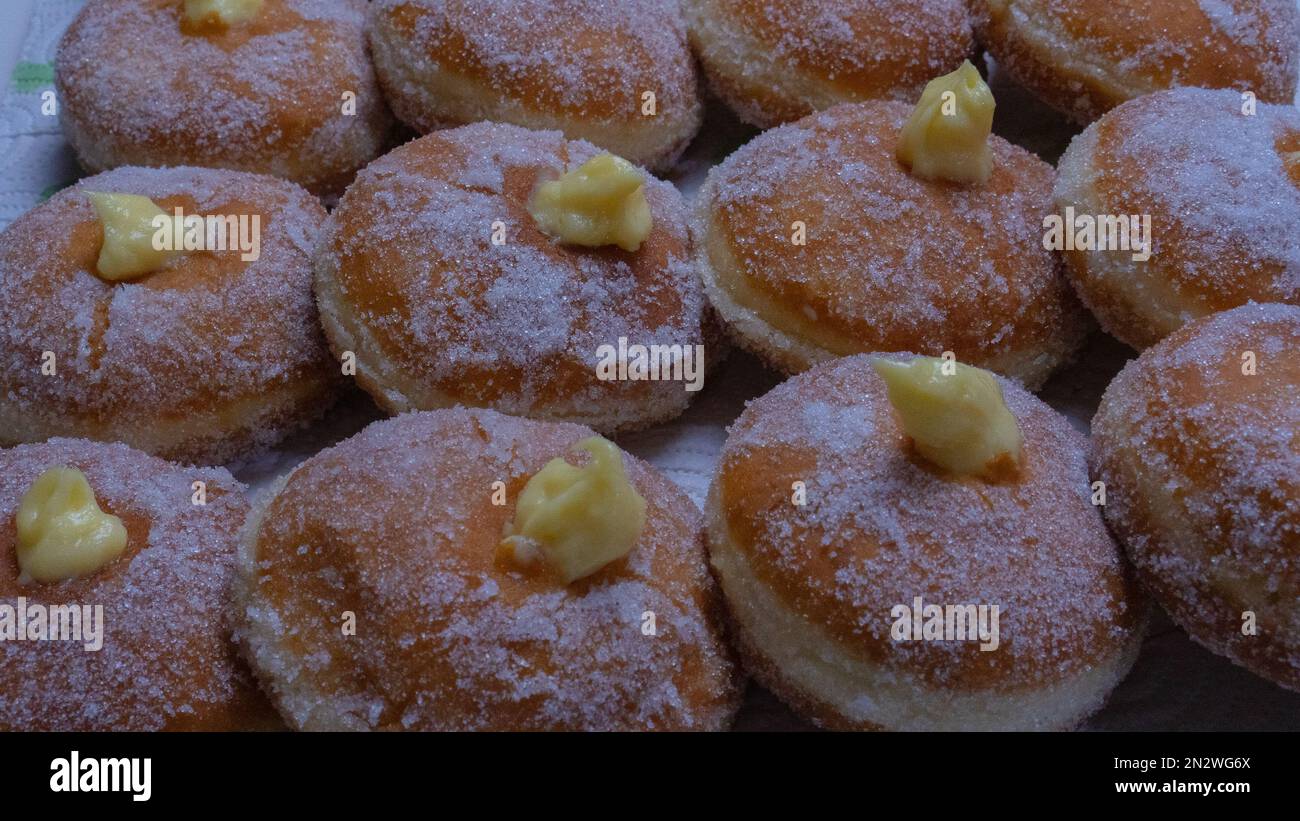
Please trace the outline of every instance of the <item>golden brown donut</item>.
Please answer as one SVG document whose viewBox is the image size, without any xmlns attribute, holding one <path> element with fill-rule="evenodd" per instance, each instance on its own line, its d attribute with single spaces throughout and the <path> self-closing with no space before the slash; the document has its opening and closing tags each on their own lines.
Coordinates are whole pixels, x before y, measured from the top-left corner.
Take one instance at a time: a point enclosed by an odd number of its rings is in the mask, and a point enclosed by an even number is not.
<svg viewBox="0 0 1300 821">
<path fill-rule="evenodd" d="M 719 353 L 690 246 L 685 204 L 673 187 L 646 174 L 645 190 L 654 223 L 650 235 L 635 253 L 611 247 L 592 249 L 560 244 L 539 230 L 526 208 L 536 184 L 578 166 L 599 152 L 590 144 L 504 124 L 482 123 L 430 134 L 393 151 L 364 170 L 333 213 L 316 262 L 318 300 L 324 326 L 336 356 L 355 353 L 357 382 L 390 412 L 466 405 L 492 408 L 513 414 L 585 424 L 604 432 L 637 428 L 680 415 L 693 395 L 684 380 L 601 380 L 596 370 L 598 349 L 626 337 L 631 344 L 705 345 L 705 364 Z"/>
<path fill-rule="evenodd" d="M 269 728 L 278 723 L 230 640 L 231 589 L 239 531 L 249 508 L 241 486 L 225 469 L 182 467 L 119 445 L 57 438 L 48 442 L 0 451 L 0 605 L 51 610 L 55 606 L 102 606 L 102 648 L 88 652 L 83 641 L 26 639 L 0 642 L 0 727 L 3 731 L 214 730 Z M 92 575 L 51 584 L 19 583 L 15 552 L 15 513 L 25 493 L 40 474 L 53 467 L 73 467 L 84 472 L 103 511 L 121 518 L 129 536 L 125 552 Z M 194 505 L 194 482 L 206 483 L 206 505 Z M 25 625 L 32 631 L 34 613 Z"/>
<path fill-rule="evenodd" d="M 751 403 L 729 432 L 706 506 L 706 541 L 749 672 L 804 716 L 827 728 L 846 729 L 937 730 L 1066 729 L 1097 710 L 1137 657 L 1147 608 L 1128 579 L 1121 555 L 1090 499 L 1085 439 L 1060 415 L 1008 379 L 998 381 L 1024 436 L 1024 460 L 1018 478 L 997 483 L 951 477 L 922 462 L 911 447 L 868 356 L 854 356 L 817 366 Z M 985 652 L 976 641 L 898 641 L 892 635 L 895 607 L 912 607 L 917 596 L 928 606 L 999 606 L 998 647 Z M 806 505 L 794 504 L 797 482 L 803 483 Z"/>
<path fill-rule="evenodd" d="M 971 0 L 978 39 L 1011 76 L 1049 104 L 1083 124 L 1127 100 L 1172 87 L 1230 88 L 1254 93 L 1260 101 L 1290 104 L 1295 96 L 1300 60 L 1300 15 L 1293 0 Z"/>
<path fill-rule="evenodd" d="M 365 0 L 266 0 L 255 20 L 215 32 L 187 32 L 180 0 L 89 0 L 60 40 L 55 66 L 61 125 L 81 164 L 93 173 L 124 165 L 162 166 L 193 165 L 265 173 L 290 179 L 319 194 L 340 193 L 361 166 L 384 151 L 393 122 L 380 93 L 364 40 Z M 355 113 L 344 113 L 349 102 L 355 102 Z"/>
<path fill-rule="evenodd" d="M 727 727 L 737 705 L 731 662 L 715 626 L 715 588 L 707 570 L 693 503 L 661 475 L 629 455 L 623 457 L 629 480 L 648 504 L 644 528 L 629 555 L 568 586 L 497 568 L 492 557 L 524 484 L 551 459 L 563 456 L 591 431 L 575 425 L 535 422 L 484 410 L 458 409 L 404 415 L 378 423 L 299 466 L 251 517 L 244 534 L 240 588 L 240 644 L 287 722 L 297 729 L 486 730 L 716 730 Z M 507 503 L 493 505 L 493 482 L 506 486 Z M 341 630 L 345 610 L 355 615 L 355 636 Z M 656 635 L 642 633 L 647 612 L 655 613 Z"/>
<path fill-rule="evenodd" d="M 731 107 L 742 120 L 765 129 L 841 103 L 870 99 L 891 99 L 913 103 L 930 79 L 951 72 L 974 52 L 975 45 L 966 7 L 961 0 L 688 0 L 683 4 L 692 43 L 714 93 Z"/>
<path fill-rule="evenodd" d="M 312 297 L 310 255 L 326 215 L 316 198 L 290 182 L 241 172 L 192 168 L 153 169 L 127 167 L 87 178 L 22 216 L 0 234 L 0 444 L 38 441 L 56 435 L 122 442 L 172 460 L 215 465 L 265 448 L 326 410 L 342 385 L 321 334 Z M 245 263 L 237 250 L 186 253 L 161 270 L 132 281 L 106 281 L 95 274 L 104 231 L 86 192 L 139 194 L 153 198 L 168 215 L 178 206 L 187 214 L 244 216 L 261 218 L 260 258 Z"/>
<path fill-rule="evenodd" d="M 874 350 L 912 351 L 935 356 L 951 350 L 961 361 L 1001 373 L 1034 388 L 1073 354 L 1087 332 L 1086 318 L 1060 272 L 1058 259 L 1042 245 L 1042 219 L 1049 211 L 1054 172 L 1050 165 L 997 137 L 990 138 L 994 174 L 985 186 L 963 186 L 917 179 L 894 159 L 897 136 L 910 111 L 904 103 L 878 101 L 841 105 L 761 134 L 711 171 L 697 202 L 698 250 L 707 296 L 738 342 L 784 372 L 797 373 L 829 358 Z M 796 222 L 805 226 L 806 245 L 793 243 Z"/>
<path fill-rule="evenodd" d="M 1238 92 L 1178 89 L 1135 99 L 1109 112 L 1075 139 L 1061 160 L 1055 196 L 1060 215 L 1116 215 L 1150 217 L 1151 259 L 1135 261 L 1133 253 L 1111 250 L 1066 250 L 1068 274 L 1079 295 L 1108 332 L 1140 351 L 1192 319 L 1253 301 L 1300 303 L 1300 114 L 1293 106 L 1258 105 L 1251 114 L 1243 114 L 1243 101 Z"/>
<path fill-rule="evenodd" d="M 624 0 L 614 5 L 600 0 L 377 0 L 369 5 L 368 34 L 376 69 L 390 105 L 401 120 L 422 133 L 481 120 L 506 122 L 541 130 L 561 130 L 568 138 L 587 140 L 634 163 L 658 170 L 669 168 L 699 129 L 702 114 L 693 59 L 688 49 L 685 25 L 676 0 Z"/>
<path fill-rule="evenodd" d="M 1107 389 L 1093 423 L 1095 472 L 1107 488 L 1106 519 L 1125 546 L 1141 581 L 1178 624 L 1203 646 L 1284 687 L 1300 691 L 1300 435 L 1300 306 L 1252 304 L 1192 321 L 1131 361 Z"/>
</svg>

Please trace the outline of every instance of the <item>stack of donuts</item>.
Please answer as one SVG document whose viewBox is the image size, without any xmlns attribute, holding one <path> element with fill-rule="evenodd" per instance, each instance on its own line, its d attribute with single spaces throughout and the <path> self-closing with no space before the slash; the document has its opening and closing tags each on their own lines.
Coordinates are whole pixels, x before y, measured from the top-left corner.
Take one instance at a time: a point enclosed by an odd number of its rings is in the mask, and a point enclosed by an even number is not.
<svg viewBox="0 0 1300 821">
<path fill-rule="evenodd" d="M 100 649 L 0 624 L 0 729 L 728 730 L 749 678 L 817 727 L 852 730 L 1062 730 L 1083 726 L 1134 666 L 1157 607 L 1200 644 L 1284 688 L 1300 691 L 1300 111 L 1300 14 L 1292 0 L 1159 0 L 88 0 L 57 46 L 56 85 L 62 130 L 86 175 L 0 231 L 0 605 L 104 611 Z M 770 370 L 778 384 L 730 421 L 702 509 L 661 472 L 615 444 L 648 427 L 670 431 L 721 370 Z M 994 133 L 994 76 L 1042 102 L 1075 136 L 1062 156 L 1045 158 Z M 1083 430 L 1034 393 L 1075 381 L 1105 333 L 1134 350 Z M 235 478 L 286 447 L 315 453 L 256 489 Z M 343 442 L 321 437 L 341 403 L 375 420 Z M 705 176 L 721 132 L 744 135 Z"/>
</svg>

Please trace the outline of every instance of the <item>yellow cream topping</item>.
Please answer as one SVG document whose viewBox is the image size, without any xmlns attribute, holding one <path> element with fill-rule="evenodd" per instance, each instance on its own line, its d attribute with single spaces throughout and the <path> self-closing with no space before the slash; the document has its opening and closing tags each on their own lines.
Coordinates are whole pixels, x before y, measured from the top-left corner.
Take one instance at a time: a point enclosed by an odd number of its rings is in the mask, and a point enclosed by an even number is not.
<svg viewBox="0 0 1300 821">
<path fill-rule="evenodd" d="M 897 158 L 915 176 L 930 180 L 940 179 L 960 183 L 986 183 L 991 176 L 992 156 L 989 144 L 995 106 L 993 94 L 976 69 L 968 60 L 957 70 L 929 82 L 909 119 L 901 131 L 896 151 Z"/>
<path fill-rule="evenodd" d="M 904 430 L 921 456 L 946 472 L 959 476 L 978 476 L 988 479 L 1004 478 L 1015 473 L 1021 462 L 1023 438 L 1016 419 L 1006 405 L 1000 385 L 992 374 L 982 369 L 928 357 L 919 357 L 907 363 L 877 358 L 872 360 L 873 367 L 887 385 L 889 401 L 898 413 Z"/>
<path fill-rule="evenodd" d="M 184 21 L 187 28 L 193 31 L 220 30 L 249 21 L 257 16 L 263 8 L 264 0 L 184 0 Z"/>
<path fill-rule="evenodd" d="M 104 512 L 99 506 L 85 475 L 75 468 L 55 467 L 42 473 L 23 496 L 16 517 L 17 542 L 16 555 L 22 581 L 32 580 L 45 583 L 90 575 L 121 554 L 126 546 L 127 532 L 120 518 Z"/>
<path fill-rule="evenodd" d="M 543 563 L 564 585 L 588 576 L 629 553 L 644 527 L 646 503 L 627 478 L 619 449 L 603 437 L 593 436 L 574 445 L 590 454 L 590 460 L 580 468 L 561 458 L 555 458 L 529 479 L 518 498 L 514 520 L 496 551 L 496 562 L 510 568 L 531 570 Z"/>
<path fill-rule="evenodd" d="M 554 180 L 543 183 L 536 190 L 529 204 L 529 211 L 539 229 L 565 243 L 589 247 L 615 245 L 627 251 L 636 252 L 650 233 L 653 222 L 644 189 L 645 181 L 641 171 L 629 162 L 610 154 L 601 154 Z"/>
<path fill-rule="evenodd" d="M 132 279 L 160 269 L 179 252 L 157 248 L 153 239 L 163 225 L 169 232 L 173 230 L 173 217 L 167 214 L 146 196 L 127 194 L 86 192 L 96 211 L 103 228 L 104 237 L 96 265 L 97 273 L 101 278 L 112 281 Z"/>
</svg>

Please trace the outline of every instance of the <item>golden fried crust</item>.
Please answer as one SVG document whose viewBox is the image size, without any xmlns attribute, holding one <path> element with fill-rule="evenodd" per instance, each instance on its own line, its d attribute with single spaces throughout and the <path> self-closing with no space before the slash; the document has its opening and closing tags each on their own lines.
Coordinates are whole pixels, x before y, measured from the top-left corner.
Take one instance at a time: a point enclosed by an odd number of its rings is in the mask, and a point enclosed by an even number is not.
<svg viewBox="0 0 1300 821">
<path fill-rule="evenodd" d="M 1261 101 L 1290 104 L 1295 96 L 1300 59 L 1300 15 L 1292 0 L 1228 0 L 1214 5 L 1187 0 L 973 0 L 977 37 L 1020 83 L 1063 112 L 1086 124 L 1125 100 L 1172 87 L 1230 88 L 1253 91 Z"/>
<path fill-rule="evenodd" d="M 956 69 L 976 48 L 967 12 L 960 0 L 695 0 L 683 3 L 692 41 L 713 90 L 746 121 L 763 128 L 794 120 L 841 102 L 871 99 L 915 100 L 929 80 Z"/>
<path fill-rule="evenodd" d="M 704 298 L 691 252 L 684 203 L 674 187 L 646 175 L 646 192 L 655 224 L 638 252 L 562 246 L 538 230 L 526 207 L 536 184 L 581 164 L 598 152 L 591 144 L 566 140 L 556 132 L 533 132 L 513 126 L 484 123 L 426 135 L 368 166 L 332 215 L 330 232 L 317 257 L 317 290 L 326 331 L 337 354 L 356 352 L 358 382 L 390 412 L 467 405 L 494 407 L 507 413 L 580 422 L 607 431 L 639 427 L 678 415 L 692 398 L 683 381 L 602 380 L 597 373 L 598 349 L 626 337 L 633 344 L 706 345 L 706 361 L 719 350 L 710 343 Z"/>
<path fill-rule="evenodd" d="M 1057 209 L 1074 208 L 1076 213 L 1150 217 L 1152 244 L 1150 260 L 1134 260 L 1129 252 L 1108 250 L 1073 250 L 1065 252 L 1070 277 L 1080 296 L 1109 332 L 1137 349 L 1147 348 L 1189 320 L 1250 302 L 1300 302 L 1300 172 L 1300 115 L 1293 106 L 1258 105 L 1252 114 L 1243 113 L 1241 95 L 1228 90 L 1177 89 L 1141 97 L 1110 111 L 1075 139 L 1061 160 L 1056 191 Z"/>
<path fill-rule="evenodd" d="M 56 63 L 56 84 L 61 104 L 60 121 L 83 166 L 93 173 L 122 165 L 199 165 L 265 173 L 290 179 L 319 194 L 341 192 L 361 166 L 384 150 L 393 122 L 380 93 L 364 42 L 364 0 L 267 0 L 255 19 L 226 30 L 197 34 L 184 31 L 182 3 L 175 0 L 91 0 L 79 13 L 60 42 Z M 355 114 L 344 113 L 347 93 L 355 95 Z"/>
<path fill-rule="evenodd" d="M 1075 350 L 1086 331 L 1086 320 L 1060 271 L 1057 257 L 1042 247 L 1042 219 L 1049 211 L 1054 169 L 1026 152 L 993 136 L 993 177 L 987 185 L 971 187 L 924 181 L 911 176 L 894 158 L 896 139 L 910 109 L 899 102 L 845 104 L 760 135 L 712 171 L 699 199 L 700 255 L 709 297 L 741 342 L 786 372 L 797 372 L 832 357 L 873 350 L 913 350 L 934 356 L 951 349 L 962 361 L 989 368 L 1036 386 Z M 796 222 L 806 226 L 806 246 L 792 241 Z"/>
<path fill-rule="evenodd" d="M 826 364 L 793 379 L 751 404 L 730 432 L 712 488 L 722 530 L 709 532 L 710 548 L 735 551 L 774 599 L 824 636 L 847 657 L 956 695 L 984 692 L 1019 693 L 1052 687 L 1118 657 L 1140 631 L 1144 611 L 1097 510 L 1090 504 L 1085 440 L 1060 416 L 1012 382 L 999 380 L 1024 436 L 1024 461 L 1018 479 L 996 484 L 941 475 L 914 455 L 866 355 Z M 992 652 L 980 651 L 978 642 L 898 642 L 890 634 L 895 606 L 911 606 L 916 596 L 937 605 L 999 605 L 1002 645 Z M 792 503 L 796 481 L 806 489 L 806 506 Z"/>
<path fill-rule="evenodd" d="M 1130 363 L 1108 388 L 1093 423 L 1095 472 L 1107 484 L 1106 520 L 1124 543 L 1143 583 L 1174 619 L 1204 646 L 1289 689 L 1300 690 L 1300 453 L 1300 361 L 1300 307 L 1252 304 L 1194 321 L 1169 336 Z M 1258 633 L 1244 634 L 1247 611 L 1253 615 Z M 1254 357 L 1255 375 L 1243 374 L 1248 350 Z"/>
<path fill-rule="evenodd" d="M 213 465 L 274 443 L 289 431 L 320 414 L 331 403 L 341 380 L 320 335 L 311 290 L 310 254 L 326 213 L 313 196 L 289 182 L 237 172 L 189 168 L 122 168 L 86 179 L 22 216 L 0 234 L 0 416 L 0 442 L 35 441 L 59 434 L 122 441 L 169 458 Z M 185 253 L 160 271 L 132 281 L 109 282 L 94 275 L 104 232 L 86 192 L 132 193 L 152 197 L 167 214 L 179 206 L 185 214 L 243 216 L 260 218 L 261 244 L 259 259 L 245 262 L 238 250 Z M 45 374 L 41 368 L 52 361 L 56 372 Z"/>
<path fill-rule="evenodd" d="M 241 643 L 287 721 L 297 728 L 485 730 L 717 730 L 729 725 L 737 700 L 732 666 L 717 631 L 715 588 L 706 569 L 694 504 L 653 469 L 624 454 L 629 479 L 648 503 L 645 527 L 630 554 L 569 587 L 497 569 L 492 557 L 523 486 L 548 460 L 563 455 L 591 431 L 574 425 L 534 422 L 480 410 L 456 409 L 407 415 L 379 423 L 301 465 L 247 527 L 243 560 Z M 345 636 L 339 626 L 345 612 L 356 614 L 356 636 Z M 504 482 L 506 505 L 493 505 L 494 482 Z M 654 613 L 656 636 L 642 633 L 647 613 Z"/>
<path fill-rule="evenodd" d="M 507 122 L 538 129 L 557 129 L 574 139 L 586 139 L 636 163 L 659 169 L 669 166 L 699 128 L 701 117 L 696 75 L 680 10 L 674 0 L 636 0 L 612 6 L 598 0 L 378 0 L 370 5 L 368 33 L 379 77 L 398 117 L 421 132 L 483 120 Z M 654 94 L 654 113 L 644 110 L 646 92 Z"/>
<path fill-rule="evenodd" d="M 276 718 L 230 643 L 228 618 L 238 533 L 249 508 L 240 485 L 223 469 L 180 467 L 120 445 L 60 439 L 0 451 L 0 602 L 17 609 L 19 596 L 30 606 L 86 605 L 103 607 L 103 649 L 88 652 L 83 641 L 0 641 L 0 728 L 6 731 L 227 730 L 274 726 Z M 14 516 L 23 496 L 41 472 L 60 465 L 84 471 L 102 509 L 121 518 L 129 536 L 125 552 L 92 576 L 52 584 L 18 583 Z M 206 505 L 192 504 L 193 482 L 206 483 Z"/>
</svg>

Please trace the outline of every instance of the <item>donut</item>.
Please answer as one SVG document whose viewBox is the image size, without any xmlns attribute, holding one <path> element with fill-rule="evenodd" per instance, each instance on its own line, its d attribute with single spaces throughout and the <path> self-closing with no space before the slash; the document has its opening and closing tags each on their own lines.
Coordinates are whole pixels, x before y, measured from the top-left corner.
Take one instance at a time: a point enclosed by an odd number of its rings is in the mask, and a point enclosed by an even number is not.
<svg viewBox="0 0 1300 821">
<path fill-rule="evenodd" d="M 993 172 L 985 185 L 959 185 L 916 178 L 894 157 L 898 134 L 909 117 L 909 106 L 887 100 L 840 105 L 761 134 L 710 171 L 696 206 L 697 253 L 707 296 L 738 344 L 785 373 L 796 373 L 834 357 L 873 351 L 914 351 L 933 356 L 950 350 L 963 362 L 988 368 L 1035 388 L 1072 355 L 1088 331 L 1087 320 L 1059 269 L 1059 259 L 1042 245 L 1042 219 L 1050 210 L 1054 171 L 1048 164 L 993 135 L 989 140 Z"/>
<path fill-rule="evenodd" d="M 744 121 L 764 129 L 795 120 L 838 103 L 875 99 L 913 101 L 931 78 L 952 71 L 976 50 L 971 25 L 963 0 L 692 0 L 684 3 L 691 41 L 712 91 Z"/>
<path fill-rule="evenodd" d="M 1300 306 L 1273 304 L 1250 304 L 1189 322 L 1130 362 L 1107 388 L 1093 422 L 1094 473 L 1106 486 L 1105 518 L 1124 545 L 1141 582 L 1171 617 L 1201 645 L 1288 689 L 1300 691 L 1300 436 L 1300 362 Z"/>
<path fill-rule="evenodd" d="M 81 165 L 93 174 L 122 165 L 160 166 L 191 165 L 249 171 L 287 178 L 321 195 L 340 193 L 359 168 L 384 151 L 394 123 L 379 90 L 364 39 L 365 0 L 264 0 L 251 19 L 227 26 L 192 27 L 179 0 L 88 0 L 62 37 L 54 64 L 61 126 Z"/>
<path fill-rule="evenodd" d="M 379 422 L 300 465 L 255 510 L 244 530 L 238 589 L 239 643 L 288 725 L 306 730 L 718 730 L 727 727 L 737 705 L 733 667 L 719 635 L 715 587 L 707 570 L 694 504 L 656 470 L 622 454 L 627 479 L 644 498 L 644 524 L 629 554 L 571 584 L 502 568 L 493 558 L 525 484 L 550 460 L 560 458 L 592 431 L 572 424 L 533 421 L 479 409 L 456 409 L 408 414 Z M 502 482 L 505 504 L 493 504 L 493 484 Z M 348 613 L 355 621 L 353 636 L 340 629 Z"/>
<path fill-rule="evenodd" d="M 1024 438 L 1017 474 L 997 481 L 945 474 L 918 457 L 867 354 L 827 362 L 787 381 L 751 403 L 729 431 L 704 510 L 707 548 L 724 596 L 738 651 L 749 673 L 803 716 L 829 729 L 948 730 L 1069 729 L 1097 709 L 1134 663 L 1144 631 L 1146 608 L 1097 509 L 1090 503 L 1086 439 L 1056 412 L 1008 379 L 995 381 Z M 909 629 L 896 637 L 895 614 L 933 607 L 988 607 L 983 623 L 996 625 L 992 644 L 958 640 L 916 641 Z M 907 357 L 892 353 L 884 358 L 902 363 Z"/>
<path fill-rule="evenodd" d="M 1239 93 L 1186 88 L 1145 96 L 1116 107 L 1075 138 L 1061 159 L 1055 197 L 1064 228 L 1086 234 L 1086 221 L 1102 216 L 1123 219 L 1130 227 L 1126 233 L 1121 224 L 1117 236 L 1139 251 L 1131 254 L 1098 227 L 1094 243 L 1065 249 L 1069 280 L 1106 331 L 1138 350 L 1150 346 L 1190 320 L 1252 301 L 1300 303 L 1300 113 L 1293 106 L 1245 106 Z M 1131 241 L 1145 233 L 1150 244 Z"/>
<path fill-rule="evenodd" d="M 686 408 L 718 346 L 692 255 L 685 202 L 673 187 L 640 171 L 653 228 L 635 253 L 616 247 L 587 248 L 560 243 L 540 228 L 528 208 L 537 186 L 598 156 L 594 145 L 511 125 L 482 123 L 433 133 L 400 147 L 366 168 L 338 204 L 316 258 L 316 289 L 323 325 L 337 357 L 355 357 L 356 381 L 391 413 L 462 405 L 493 408 L 510 414 L 589 425 L 602 432 L 633 429 L 675 417 Z M 599 353 L 618 347 L 622 338 L 630 345 L 684 345 L 682 362 L 695 364 L 695 382 L 680 370 L 681 379 L 614 379 L 598 372 Z"/>
<path fill-rule="evenodd" d="M 311 251 L 327 216 L 315 197 L 290 182 L 241 172 L 183 167 L 164 169 L 124 167 L 85 179 L 20 217 L 0 234 L 0 445 L 67 436 L 121 442 L 171 460 L 216 465 L 265 449 L 324 412 L 343 384 L 320 331 L 311 286 Z M 183 253 L 156 271 L 132 280 L 106 280 L 97 273 L 106 233 L 91 196 L 107 192 L 148 197 L 169 214 L 177 207 L 192 216 L 243 218 L 246 239 L 260 237 L 257 259 L 246 261 L 230 227 L 228 249 Z"/>
<path fill-rule="evenodd" d="M 1252 92 L 1260 101 L 1290 104 L 1295 97 L 1300 66 L 1300 15 L 1294 0 L 1225 0 L 1211 3 L 1198 0 L 971 0 L 977 38 L 1012 78 L 1050 105 L 1084 125 L 1127 100 L 1174 87 L 1228 88 Z"/>
<path fill-rule="evenodd" d="M 703 117 L 693 59 L 688 46 L 684 20 L 676 0 L 626 0 L 612 5 L 602 0 L 376 0 L 370 4 L 367 32 L 378 77 L 396 117 L 420 133 L 485 120 L 509 123 L 539 130 L 559 130 L 571 139 L 586 140 L 639 165 L 662 171 L 672 165 L 699 129 Z"/>
<path fill-rule="evenodd" d="M 120 445 L 70 439 L 58 439 L 0 451 L 0 621 L 0 689 L 0 729 L 7 731 L 135 731 L 268 729 L 279 724 L 231 642 L 229 618 L 238 535 L 249 508 L 241 485 L 223 468 L 186 468 Z M 22 582 L 16 561 L 17 541 L 15 522 L 22 500 L 39 477 L 52 467 L 81 470 L 103 510 L 119 518 L 126 531 L 125 551 L 92 574 L 52 583 Z M 195 483 L 204 483 L 204 504 L 195 504 Z M 17 633 L 19 623 L 26 628 L 25 638 Z M 62 627 L 56 641 L 56 618 Z"/>
</svg>

